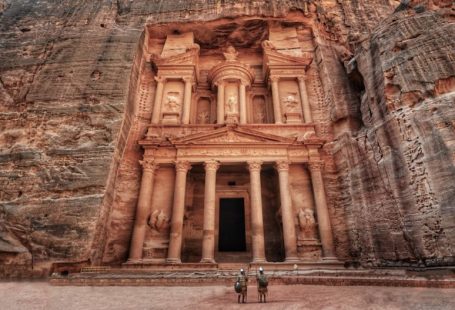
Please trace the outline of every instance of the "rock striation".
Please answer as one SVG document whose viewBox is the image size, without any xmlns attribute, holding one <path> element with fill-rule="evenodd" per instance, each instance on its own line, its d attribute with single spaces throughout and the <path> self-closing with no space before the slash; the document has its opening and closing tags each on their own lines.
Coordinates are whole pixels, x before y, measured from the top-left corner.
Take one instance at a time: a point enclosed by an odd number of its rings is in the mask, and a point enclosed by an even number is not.
<svg viewBox="0 0 455 310">
<path fill-rule="evenodd" d="M 214 26 L 223 18 L 260 17 L 266 22 L 273 19 L 308 25 L 312 31 L 306 34 L 315 42 L 310 51 L 315 55 L 311 68 L 318 76 L 309 89 L 310 96 L 318 99 L 311 103 L 318 133 L 328 139 L 322 153 L 326 162 L 324 180 L 337 257 L 341 260 L 366 266 L 441 266 L 455 264 L 455 24 L 455 8 L 451 0 L 410 1 L 261 0 L 249 1 L 182 1 L 68 1 L 0 1 L 0 187 L 0 277 L 42 277 L 47 275 L 54 261 L 90 261 L 96 264 L 120 264 L 126 260 L 139 189 L 141 149 L 137 142 L 144 137 L 152 116 L 155 83 L 152 75 L 143 74 L 143 43 L 148 37 L 144 25 L 158 25 L 169 28 L 212 21 Z M 238 34 L 234 29 L 218 27 L 218 31 L 240 46 L 259 39 L 261 22 L 248 24 Z M 208 40 L 199 43 L 203 48 L 224 43 Z"/>
</svg>

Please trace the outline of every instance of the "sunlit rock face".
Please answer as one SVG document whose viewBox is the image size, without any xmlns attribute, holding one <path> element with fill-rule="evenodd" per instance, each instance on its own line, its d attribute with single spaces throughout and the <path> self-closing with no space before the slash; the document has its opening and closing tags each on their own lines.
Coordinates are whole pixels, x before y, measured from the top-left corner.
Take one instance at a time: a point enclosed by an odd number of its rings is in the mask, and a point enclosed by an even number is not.
<svg viewBox="0 0 455 310">
<path fill-rule="evenodd" d="M 334 256 L 342 262 L 358 262 L 366 266 L 440 266 L 454 263 L 455 241 L 455 131 L 454 7 L 451 1 L 303 1 L 88 1 L 0 1 L 0 255 L 1 277 L 46 277 L 54 261 L 120 265 L 129 260 L 141 186 L 145 146 L 138 141 L 159 141 L 163 145 L 196 141 L 184 137 L 212 130 L 230 143 L 240 143 L 238 137 L 260 143 L 301 143 L 288 154 L 290 211 L 285 227 L 276 154 L 263 152 L 261 182 L 265 255 L 271 261 L 285 260 L 290 229 L 294 228 L 298 260 L 317 261 L 324 255 L 325 238 L 321 232 L 320 192 L 316 191 L 310 161 L 323 161 L 322 176 Z M 174 154 L 162 152 L 168 163 L 155 173 L 154 189 L 161 194 L 151 200 L 163 207 L 149 210 L 141 258 L 167 259 L 177 173 L 170 162 Z M 204 161 L 219 155 L 207 155 L 190 170 L 185 195 L 185 222 L 181 261 L 200 261 L 203 244 L 205 179 Z M 245 196 L 246 254 L 240 257 L 250 261 L 256 236 L 253 232 L 251 193 L 251 170 L 246 157 L 232 166 L 222 165 L 217 171 L 217 183 Z M 227 81 L 224 114 L 218 111 L 220 71 L 211 70 L 222 62 L 243 62 L 245 78 L 245 124 L 241 124 L 240 96 L 244 91 L 232 75 Z M 154 127 L 154 111 L 159 74 L 167 64 L 159 61 L 197 51 L 198 59 L 187 56 L 179 65 L 186 66 L 167 87 L 163 86 L 165 108 Z M 187 127 L 184 123 L 185 78 L 194 78 Z M 280 75 L 278 85 L 281 114 L 275 110 L 271 75 Z M 298 77 L 303 75 L 312 121 L 305 116 L 303 93 Z M 289 73 L 279 72 L 277 58 L 295 69 Z M 222 132 L 216 131 L 227 127 L 226 121 L 238 126 Z M 284 125 L 274 123 L 280 114 Z M 320 145 L 312 154 L 309 145 Z M 198 78 L 192 76 L 197 64 Z M 250 157 L 260 154 L 244 151 Z M 230 64 L 223 68 L 243 67 Z"/>
</svg>

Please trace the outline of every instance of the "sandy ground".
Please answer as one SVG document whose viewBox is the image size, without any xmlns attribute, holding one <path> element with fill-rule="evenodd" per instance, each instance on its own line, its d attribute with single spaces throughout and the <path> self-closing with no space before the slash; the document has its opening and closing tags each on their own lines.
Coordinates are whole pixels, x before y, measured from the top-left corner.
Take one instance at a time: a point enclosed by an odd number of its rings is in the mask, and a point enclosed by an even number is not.
<svg viewBox="0 0 455 310">
<path fill-rule="evenodd" d="M 270 286 L 269 303 L 265 304 L 257 303 L 257 295 L 255 286 L 249 287 L 249 299 L 247 304 L 236 304 L 237 299 L 232 287 L 220 286 L 200 287 L 55 287 L 43 282 L 2 282 L 0 286 L 0 309 L 25 309 L 29 310 L 40 309 L 61 309 L 65 310 L 80 309 L 163 309 L 167 310 L 176 309 L 292 309 L 430 309 L 455 309 L 455 289 L 404 288 L 382 287 L 364 287 L 346 286 L 342 287 L 326 286 Z"/>
</svg>

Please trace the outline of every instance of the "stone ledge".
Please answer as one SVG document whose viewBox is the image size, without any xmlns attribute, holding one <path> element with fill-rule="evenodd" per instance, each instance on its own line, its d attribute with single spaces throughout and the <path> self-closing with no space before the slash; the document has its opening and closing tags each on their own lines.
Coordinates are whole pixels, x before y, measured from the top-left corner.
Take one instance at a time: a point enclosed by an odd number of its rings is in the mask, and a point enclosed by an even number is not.
<svg viewBox="0 0 455 310">
<path fill-rule="evenodd" d="M 431 280 L 419 278 L 419 279 L 385 277 L 381 278 L 369 277 L 320 276 L 288 276 L 277 278 L 269 278 L 270 285 L 316 285 L 339 286 L 382 286 L 405 287 L 447 288 L 455 288 L 455 279 L 445 279 Z M 234 281 L 234 277 L 216 278 L 209 277 L 189 278 L 174 277 L 170 278 L 153 278 L 141 277 L 137 278 L 125 277 L 116 278 L 107 276 L 93 278 L 85 277 L 73 278 L 75 277 L 57 278 L 50 278 L 50 285 L 61 286 L 183 286 L 199 286 L 222 285 L 231 285 Z M 251 282 L 255 282 L 253 278 Z"/>
</svg>

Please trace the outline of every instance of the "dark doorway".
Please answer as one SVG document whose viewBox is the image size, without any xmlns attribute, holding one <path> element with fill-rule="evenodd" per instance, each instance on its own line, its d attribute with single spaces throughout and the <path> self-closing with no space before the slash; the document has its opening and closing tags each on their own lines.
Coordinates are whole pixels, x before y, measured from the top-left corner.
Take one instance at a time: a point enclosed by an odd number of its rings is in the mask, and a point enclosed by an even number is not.
<svg viewBox="0 0 455 310">
<path fill-rule="evenodd" d="M 245 223 L 244 208 L 244 198 L 222 198 L 220 201 L 219 224 L 219 237 L 218 250 L 221 252 L 237 252 L 246 251 Z"/>
</svg>

